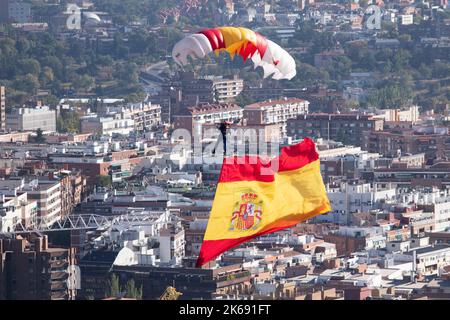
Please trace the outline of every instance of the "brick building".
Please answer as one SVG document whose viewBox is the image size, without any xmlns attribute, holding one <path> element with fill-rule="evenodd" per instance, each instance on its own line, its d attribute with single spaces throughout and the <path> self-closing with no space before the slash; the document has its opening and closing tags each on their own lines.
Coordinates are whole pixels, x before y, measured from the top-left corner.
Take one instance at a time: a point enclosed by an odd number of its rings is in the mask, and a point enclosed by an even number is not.
<svg viewBox="0 0 450 320">
<path fill-rule="evenodd" d="M 450 140 L 447 134 L 431 133 L 433 134 L 420 133 L 412 129 L 392 129 L 394 130 L 372 131 L 367 131 L 363 133 L 364 148 L 370 152 L 379 153 L 388 156 L 394 157 L 406 153 L 413 154 L 424 153 L 426 160 L 431 161 L 435 159 L 448 159 L 450 155 Z"/>
<path fill-rule="evenodd" d="M 189 131 L 191 135 L 202 130 L 203 126 L 213 125 L 221 122 L 222 121 L 230 121 L 241 120 L 243 113 L 243 109 L 235 104 L 206 104 L 187 108 L 183 114 L 173 116 L 174 120 L 174 129 L 185 129 Z"/>
<path fill-rule="evenodd" d="M 293 119 L 300 115 L 308 114 L 309 108 L 309 102 L 305 100 L 296 98 L 286 98 L 278 100 L 269 100 L 248 105 L 244 107 L 243 116 L 246 126 L 276 125 L 279 131 L 279 137 L 286 137 L 286 124 L 289 119 Z"/>
<path fill-rule="evenodd" d="M 343 235 L 330 233 L 330 234 L 324 236 L 324 240 L 327 242 L 334 243 L 336 246 L 337 255 L 340 256 L 345 255 L 347 256 L 354 252 L 360 251 L 365 249 L 366 243 L 366 238 L 362 236 Z"/>
<path fill-rule="evenodd" d="M 362 137 L 363 132 L 368 131 L 378 131 L 383 129 L 383 120 L 369 115 L 355 114 L 334 114 L 314 113 L 313 114 L 301 115 L 295 119 L 287 120 L 287 134 L 292 137 L 299 138 L 308 137 L 329 139 L 357 146 L 362 146 L 364 141 Z"/>
<path fill-rule="evenodd" d="M 54 248 L 49 247 L 47 236 L 40 237 L 32 236 L 27 240 L 19 236 L 14 239 L 0 239 L 0 300 L 71 300 L 75 299 L 75 290 L 69 287 L 67 279 L 73 276 L 71 267 L 74 263 L 72 249 Z"/>
</svg>

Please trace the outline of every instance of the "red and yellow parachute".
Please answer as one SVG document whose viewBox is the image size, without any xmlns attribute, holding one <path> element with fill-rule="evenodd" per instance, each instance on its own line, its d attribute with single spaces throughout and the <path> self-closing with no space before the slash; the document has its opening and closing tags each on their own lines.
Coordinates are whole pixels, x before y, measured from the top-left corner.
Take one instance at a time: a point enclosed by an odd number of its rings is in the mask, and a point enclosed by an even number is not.
<svg viewBox="0 0 450 320">
<path fill-rule="evenodd" d="M 211 52 L 214 51 L 217 55 L 222 51 L 228 52 L 232 58 L 236 55 L 240 55 L 245 61 L 250 58 L 253 61 L 255 68 L 259 66 L 263 68 L 265 78 L 271 75 L 273 79 L 292 79 L 296 74 L 296 66 L 294 58 L 277 44 L 267 39 L 258 33 L 246 28 L 238 27 L 219 27 L 221 28 L 206 29 L 194 34 L 189 35 L 177 43 L 173 48 L 172 55 L 175 61 L 180 65 L 186 65 L 188 56 L 192 57 L 203 58 Z"/>
</svg>

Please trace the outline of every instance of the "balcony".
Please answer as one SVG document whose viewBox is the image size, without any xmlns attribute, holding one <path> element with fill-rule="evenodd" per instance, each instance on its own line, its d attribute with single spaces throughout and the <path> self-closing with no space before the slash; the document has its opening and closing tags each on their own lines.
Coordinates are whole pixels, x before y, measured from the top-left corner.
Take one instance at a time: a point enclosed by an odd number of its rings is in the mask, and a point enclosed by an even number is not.
<svg viewBox="0 0 450 320">
<path fill-rule="evenodd" d="M 53 272 L 53 271 L 49 274 L 51 274 L 51 280 L 60 280 L 67 279 L 68 275 L 68 273 L 64 271 L 59 271 Z"/>
<path fill-rule="evenodd" d="M 68 293 L 64 291 L 56 291 L 51 293 L 51 300 L 67 300 L 68 298 Z"/>
<path fill-rule="evenodd" d="M 58 291 L 67 290 L 67 285 L 65 281 L 55 281 L 51 282 L 51 290 L 54 291 Z"/>
<path fill-rule="evenodd" d="M 51 268 L 63 268 L 68 266 L 68 261 L 66 259 L 62 259 L 60 260 L 50 261 L 50 264 Z"/>
</svg>

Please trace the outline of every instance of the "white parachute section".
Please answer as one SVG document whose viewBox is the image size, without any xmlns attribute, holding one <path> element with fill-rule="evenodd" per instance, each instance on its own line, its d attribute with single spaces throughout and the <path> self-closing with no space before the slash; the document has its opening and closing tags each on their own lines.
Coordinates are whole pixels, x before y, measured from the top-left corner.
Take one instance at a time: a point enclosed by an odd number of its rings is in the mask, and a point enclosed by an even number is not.
<svg viewBox="0 0 450 320">
<path fill-rule="evenodd" d="M 188 61 L 188 57 L 191 57 L 193 59 L 197 58 L 201 59 L 213 51 L 210 43 L 208 39 L 205 35 L 201 34 L 193 34 L 184 38 L 177 43 L 175 45 L 172 51 L 172 56 L 175 62 L 181 66 L 187 65 Z"/>
<path fill-rule="evenodd" d="M 267 39 L 268 43 L 268 47 L 262 59 L 259 54 L 255 54 L 252 58 L 254 64 L 254 68 L 262 67 L 264 71 L 264 79 L 271 75 L 273 79 L 278 80 L 285 79 L 289 80 L 296 76 L 296 64 L 294 58 L 290 55 L 282 48 L 277 44 Z"/>
<path fill-rule="evenodd" d="M 285 79 L 289 80 L 296 76 L 296 64 L 294 58 L 281 47 L 277 44 L 267 39 L 267 48 L 263 57 L 261 57 L 259 52 L 257 51 L 251 58 L 254 64 L 254 68 L 262 67 L 264 71 L 264 79 L 272 75 L 272 78 L 278 80 Z M 201 59 L 205 57 L 213 51 L 212 47 L 207 37 L 202 34 L 192 34 L 177 42 L 172 51 L 172 56 L 175 62 L 181 66 L 188 64 L 188 57 Z"/>
</svg>

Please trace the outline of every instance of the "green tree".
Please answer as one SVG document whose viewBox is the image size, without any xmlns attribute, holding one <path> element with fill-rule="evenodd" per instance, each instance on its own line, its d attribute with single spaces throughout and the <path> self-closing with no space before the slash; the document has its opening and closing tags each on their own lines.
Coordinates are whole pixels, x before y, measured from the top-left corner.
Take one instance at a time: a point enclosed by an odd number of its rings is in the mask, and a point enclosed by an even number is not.
<svg viewBox="0 0 450 320">
<path fill-rule="evenodd" d="M 132 279 L 127 282 L 127 283 L 124 291 L 126 292 L 125 297 L 129 298 L 133 298 L 139 300 L 143 299 L 142 298 L 142 286 L 141 288 L 137 288 L 135 285 L 134 279 Z"/>
<path fill-rule="evenodd" d="M 134 279 L 128 280 L 124 288 L 120 284 L 119 277 L 115 274 L 111 274 L 111 278 L 108 282 L 108 287 L 105 293 L 105 297 L 120 297 L 125 296 L 123 297 L 130 298 L 140 300 L 142 299 L 142 287 L 137 289 Z"/>
<path fill-rule="evenodd" d="M 108 297 L 116 297 L 120 296 L 121 292 L 121 289 L 118 276 L 114 274 L 112 274 L 111 278 L 108 282 L 108 287 L 106 293 L 105 291 L 105 296 Z"/>
<path fill-rule="evenodd" d="M 23 91 L 29 94 L 30 95 L 35 95 L 37 90 L 40 86 L 39 80 L 36 76 L 31 74 L 27 74 L 26 76 L 17 78 L 17 79 L 18 80 L 14 81 L 13 86 L 16 90 Z"/>
<path fill-rule="evenodd" d="M 41 59 L 41 65 L 45 67 L 51 68 L 51 69 L 56 76 L 56 77 L 61 78 L 63 77 L 64 66 L 59 58 L 55 56 L 49 56 Z"/>
<path fill-rule="evenodd" d="M 122 85 L 127 86 L 137 83 L 139 78 L 138 71 L 138 67 L 136 63 L 131 62 L 131 63 L 120 64 L 117 69 L 114 75 L 119 81 Z"/>
<path fill-rule="evenodd" d="M 112 184 L 112 180 L 110 176 L 102 175 L 98 175 L 97 178 L 96 185 L 102 187 L 110 187 Z"/>
<path fill-rule="evenodd" d="M 236 104 L 237 104 L 241 107 L 243 107 L 250 104 L 254 103 L 254 100 L 242 93 L 238 95 L 235 100 Z"/>
<path fill-rule="evenodd" d="M 41 78 L 41 82 L 43 85 L 47 85 L 53 82 L 55 78 L 55 76 L 52 69 L 49 67 L 44 67 L 40 77 Z"/>
<path fill-rule="evenodd" d="M 25 75 L 27 74 L 31 74 L 36 76 L 40 74 L 41 68 L 40 64 L 38 60 L 31 58 L 27 58 L 29 59 L 23 59 L 19 61 L 19 66 L 21 74 Z"/>
<path fill-rule="evenodd" d="M 90 76 L 85 74 L 85 75 L 75 77 L 74 81 L 73 82 L 73 86 L 74 86 L 76 90 L 83 90 L 88 91 L 94 84 L 94 79 Z"/>
<path fill-rule="evenodd" d="M 43 143 L 47 140 L 46 139 L 43 134 L 43 132 L 41 128 L 38 128 L 36 131 L 36 135 L 35 139 L 36 143 Z"/>
<path fill-rule="evenodd" d="M 78 133 L 80 130 L 80 119 L 78 113 L 77 113 L 73 111 L 62 111 L 60 117 L 58 117 L 57 122 L 57 130 L 58 132 L 67 133 L 65 132 L 74 133 Z"/>
<path fill-rule="evenodd" d="M 324 51 L 333 49 L 334 48 L 336 44 L 336 40 L 331 32 L 321 32 L 319 33 L 315 33 L 315 35 L 312 41 L 311 52 L 313 54 L 319 53 Z"/>
</svg>

